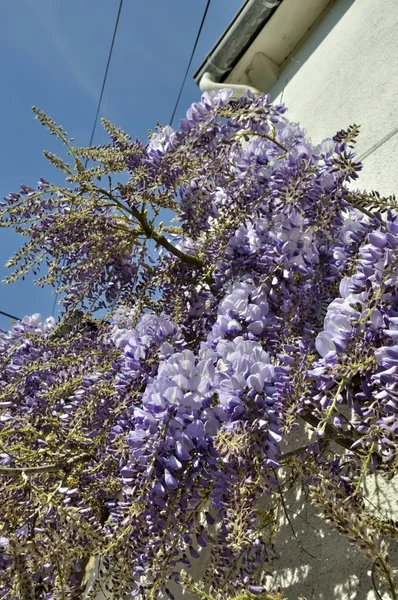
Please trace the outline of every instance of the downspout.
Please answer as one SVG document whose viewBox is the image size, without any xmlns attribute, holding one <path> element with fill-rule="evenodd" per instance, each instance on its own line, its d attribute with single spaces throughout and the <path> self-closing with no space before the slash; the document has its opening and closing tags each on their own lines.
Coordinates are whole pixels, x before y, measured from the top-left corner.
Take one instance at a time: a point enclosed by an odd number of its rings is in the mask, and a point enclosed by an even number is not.
<svg viewBox="0 0 398 600">
<path fill-rule="evenodd" d="M 231 89 L 233 93 L 232 98 L 237 99 L 243 96 L 246 96 L 249 89 L 254 95 L 259 95 L 262 93 L 255 88 L 251 86 L 242 84 L 220 83 L 216 82 L 213 76 L 209 72 L 205 72 L 201 78 L 199 83 L 199 87 L 202 92 L 209 91 L 216 91 L 224 89 Z"/>
</svg>

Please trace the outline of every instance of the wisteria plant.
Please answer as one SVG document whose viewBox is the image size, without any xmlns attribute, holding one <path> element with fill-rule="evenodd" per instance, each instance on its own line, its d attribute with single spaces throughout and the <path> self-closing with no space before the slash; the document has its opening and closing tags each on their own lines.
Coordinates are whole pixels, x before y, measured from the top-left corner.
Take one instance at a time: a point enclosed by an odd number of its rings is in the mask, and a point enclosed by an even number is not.
<svg viewBox="0 0 398 600">
<path fill-rule="evenodd" d="M 156 129 L 145 146 L 104 120 L 112 142 L 107 146 L 75 148 L 64 130 L 36 108 L 36 118 L 64 143 L 71 164 L 47 152 L 48 159 L 66 174 L 65 188 L 40 179 L 36 189 L 23 185 L 19 193 L 10 193 L 1 205 L 1 226 L 11 226 L 28 240 L 7 265 L 15 268 L 9 282 L 45 266 L 39 285 L 51 285 L 59 292 L 64 313 L 60 322 L 33 314 L 0 336 L 0 597 L 5 600 L 94 598 L 101 588 L 107 597 L 172 598 L 176 585 L 200 600 L 282 600 L 285 596 L 268 575 L 277 568 L 279 523 L 288 481 L 300 480 L 320 514 L 369 560 L 375 587 L 398 599 L 387 547 L 398 538 L 397 523 L 371 510 L 362 490 L 369 473 L 391 480 L 397 471 L 398 389 L 398 224 L 396 199 L 352 191 L 361 166 L 352 150 L 358 130 L 356 125 L 315 146 L 308 142 L 301 127 L 286 120 L 284 106 L 272 104 L 267 96 L 246 96 L 235 102 L 227 91 L 206 94 L 189 109 L 177 132 L 168 127 Z M 191 565 L 206 555 L 200 578 L 192 577 Z M 301 426 L 307 436 L 298 448 L 293 443 Z M 95 561 L 99 575 L 89 577 Z"/>
</svg>

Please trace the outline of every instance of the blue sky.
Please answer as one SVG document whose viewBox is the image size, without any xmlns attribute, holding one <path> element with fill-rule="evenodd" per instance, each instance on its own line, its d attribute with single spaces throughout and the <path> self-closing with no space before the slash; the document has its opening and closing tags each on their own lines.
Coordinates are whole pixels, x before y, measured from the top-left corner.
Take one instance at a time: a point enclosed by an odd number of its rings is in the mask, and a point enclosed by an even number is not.
<svg viewBox="0 0 398 600">
<path fill-rule="evenodd" d="M 88 145 L 120 0 L 38 0 L 3 0 L 0 4 L 0 70 L 2 91 L 0 98 L 0 197 L 18 189 L 21 183 L 34 186 L 40 176 L 59 181 L 55 170 L 42 155 L 43 150 L 60 151 L 59 145 L 33 117 L 31 106 L 38 106 L 63 126 L 79 145 Z M 207 0 L 125 0 L 100 114 L 140 139 L 146 140 L 148 130 L 154 128 L 157 122 L 168 124 Z M 200 99 L 200 92 L 192 79 L 192 74 L 222 33 L 244 0 L 212 0 L 204 27 L 174 122 L 175 127 L 191 103 Z M 54 298 L 50 289 L 39 289 L 30 278 L 8 286 L 0 284 L 0 310 L 19 316 L 39 312 L 44 317 L 51 315 Z M 2 266 L 23 241 L 9 229 L 0 229 L 0 280 L 10 272 Z M 94 140 L 95 145 L 108 141 L 99 122 Z M 0 314 L 0 327 L 8 328 L 9 320 Z"/>
</svg>

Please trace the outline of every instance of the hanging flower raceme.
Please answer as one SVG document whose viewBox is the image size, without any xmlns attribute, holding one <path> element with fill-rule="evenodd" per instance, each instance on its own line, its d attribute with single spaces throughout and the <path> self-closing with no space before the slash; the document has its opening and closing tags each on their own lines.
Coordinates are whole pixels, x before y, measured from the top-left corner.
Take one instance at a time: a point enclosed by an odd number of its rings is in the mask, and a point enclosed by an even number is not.
<svg viewBox="0 0 398 600">
<path fill-rule="evenodd" d="M 36 109 L 36 116 L 67 146 L 73 165 L 47 153 L 47 157 L 66 174 L 66 188 L 40 179 L 35 189 L 25 185 L 2 202 L 1 221 L 29 238 L 9 264 L 17 269 L 11 280 L 46 262 L 49 270 L 38 283 L 50 283 L 61 291 L 65 313 L 60 324 L 33 314 L 0 335 L 0 555 L 0 594 L 5 598 L 93 598 L 103 589 L 113 597 L 174 598 L 176 586 L 208 599 L 283 597 L 268 580 L 278 555 L 277 538 L 286 487 L 298 479 L 329 522 L 373 562 L 375 572 L 395 600 L 393 575 L 382 535 L 396 535 L 395 525 L 369 512 L 363 498 L 363 482 L 367 472 L 392 477 L 397 469 L 398 301 L 398 228 L 394 200 L 355 192 L 349 185 L 361 171 L 352 151 L 356 126 L 314 146 L 299 125 L 288 122 L 284 105 L 273 105 L 267 96 L 234 99 L 228 91 L 206 93 L 188 111 L 178 130 L 159 128 L 145 146 L 105 121 L 112 144 L 95 148 L 73 148 L 64 130 Z M 303 446 L 292 450 L 300 424 L 308 435 Z M 200 560 L 200 581 L 185 571 Z M 98 308 L 104 309 L 99 320 L 92 317 Z"/>
</svg>

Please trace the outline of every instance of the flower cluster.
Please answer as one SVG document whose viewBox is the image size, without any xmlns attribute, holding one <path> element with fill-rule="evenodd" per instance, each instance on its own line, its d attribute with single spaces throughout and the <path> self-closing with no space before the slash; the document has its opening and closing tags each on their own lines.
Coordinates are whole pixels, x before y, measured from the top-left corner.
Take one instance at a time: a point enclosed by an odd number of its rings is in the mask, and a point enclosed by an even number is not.
<svg viewBox="0 0 398 600">
<path fill-rule="evenodd" d="M 41 178 L 36 189 L 25 186 L 5 198 L 1 213 L 3 223 L 28 236 L 28 241 L 8 265 L 17 267 L 16 278 L 46 259 L 49 271 L 41 281 L 60 286 L 66 311 L 61 324 L 34 314 L 0 335 L 0 528 L 0 595 L 5 598 L 92 599 L 102 588 L 116 599 L 130 595 L 152 600 L 172 595 L 177 585 L 208 599 L 282 597 L 267 581 L 271 563 L 277 556 L 276 540 L 286 481 L 299 479 L 327 520 L 372 560 L 392 599 L 396 599 L 393 576 L 382 535 L 396 535 L 396 524 L 370 514 L 363 500 L 363 480 L 370 471 L 390 478 L 397 470 L 398 300 L 398 218 L 388 210 L 392 201 L 376 197 L 385 214 L 372 211 L 375 198 L 354 192 L 349 185 L 361 171 L 352 151 L 354 127 L 314 147 L 297 124 L 289 123 L 284 105 L 273 105 L 267 96 L 233 99 L 228 91 L 207 93 L 189 109 L 177 132 L 168 126 L 153 133 L 146 147 L 105 121 L 113 143 L 106 147 L 70 150 L 73 166 L 49 154 L 49 159 L 66 173 L 69 187 L 58 187 Z M 302 423 L 315 437 L 293 452 L 288 445 Z M 71 148 L 63 130 L 37 110 L 38 119 Z M 197 583 L 185 571 L 199 559 L 204 568 Z M 164 208 L 173 212 L 172 226 L 158 222 Z M 89 313 L 94 307 L 108 310 L 96 321 Z M 87 576 L 96 556 L 100 576 Z M 128 183 L 115 181 L 117 172 L 127 172 Z M 104 174 L 110 178 L 109 188 L 97 183 Z M 85 170 L 85 159 L 94 165 Z"/>
</svg>

